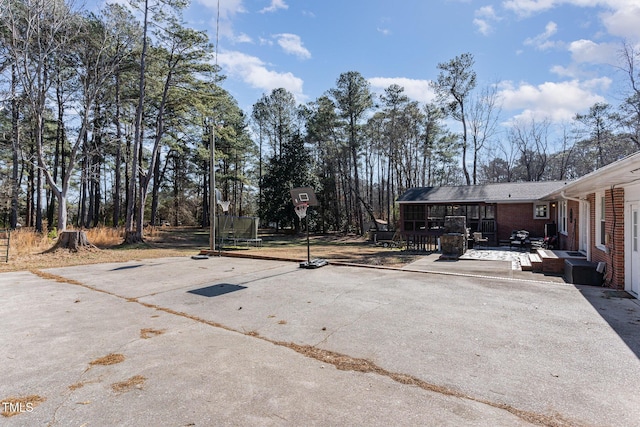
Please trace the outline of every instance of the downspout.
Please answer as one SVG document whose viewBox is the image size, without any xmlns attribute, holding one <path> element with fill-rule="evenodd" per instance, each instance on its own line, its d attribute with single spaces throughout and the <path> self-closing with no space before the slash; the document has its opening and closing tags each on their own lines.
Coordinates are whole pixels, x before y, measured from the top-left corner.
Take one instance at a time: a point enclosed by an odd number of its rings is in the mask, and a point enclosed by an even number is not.
<svg viewBox="0 0 640 427">
<path fill-rule="evenodd" d="M 615 237 L 616 233 L 617 219 L 617 213 L 615 210 L 615 196 L 614 191 L 617 184 L 611 185 L 610 199 L 611 197 L 611 212 L 613 213 L 612 226 L 611 236 L 610 241 L 610 245 L 606 247 L 609 251 L 610 259 L 610 275 L 608 281 L 605 277 L 605 284 L 607 281 L 610 288 L 614 284 L 613 280 L 616 267 L 615 259 L 615 255 L 617 255 L 616 241 Z M 623 211 L 623 218 L 624 216 L 624 209 Z M 625 255 L 623 249 L 623 256 Z M 623 290 L 624 288 L 624 282 L 623 284 Z M 606 222 L 606 215 L 605 220 Z"/>
</svg>

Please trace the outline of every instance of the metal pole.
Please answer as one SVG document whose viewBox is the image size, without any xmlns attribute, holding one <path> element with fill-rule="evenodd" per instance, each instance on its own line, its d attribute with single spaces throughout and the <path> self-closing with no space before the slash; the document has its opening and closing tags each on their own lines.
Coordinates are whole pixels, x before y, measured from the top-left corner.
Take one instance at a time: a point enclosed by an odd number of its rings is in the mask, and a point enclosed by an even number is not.
<svg viewBox="0 0 640 427">
<path fill-rule="evenodd" d="M 308 260 L 307 265 L 310 265 L 310 249 L 309 232 L 308 221 L 309 213 L 308 211 L 305 220 L 306 218 L 307 244 L 307 252 Z"/>
<path fill-rule="evenodd" d="M 210 234 L 209 238 L 210 242 L 210 251 L 215 251 L 215 218 L 217 201 L 215 191 L 216 186 L 215 179 L 215 134 L 214 136 L 215 128 L 213 121 L 210 124 L 210 167 L 209 210 L 210 230 Z"/>
</svg>

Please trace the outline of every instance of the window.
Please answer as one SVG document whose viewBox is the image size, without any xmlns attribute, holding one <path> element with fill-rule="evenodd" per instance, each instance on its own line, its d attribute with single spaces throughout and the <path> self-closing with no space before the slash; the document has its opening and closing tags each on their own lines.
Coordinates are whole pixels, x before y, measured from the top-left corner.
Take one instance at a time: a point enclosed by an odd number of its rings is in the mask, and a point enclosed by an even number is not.
<svg viewBox="0 0 640 427">
<path fill-rule="evenodd" d="M 549 203 L 536 203 L 538 204 L 534 204 L 534 219 L 548 219 L 549 217 Z"/>
<path fill-rule="evenodd" d="M 441 205 L 432 205 L 430 206 L 429 207 L 429 219 L 444 219 L 445 215 L 445 206 Z"/>
<path fill-rule="evenodd" d="M 568 230 L 567 213 L 567 201 L 562 201 L 558 203 L 558 216 L 559 232 L 564 233 L 566 234 Z"/>
<path fill-rule="evenodd" d="M 467 218 L 470 219 L 475 219 L 475 220 L 479 219 L 479 206 L 477 205 L 471 205 L 467 207 Z"/>
<path fill-rule="evenodd" d="M 456 216 L 466 216 L 466 206 L 464 205 L 454 205 L 453 208 L 453 215 Z"/>
<path fill-rule="evenodd" d="M 444 218 L 447 216 L 465 216 L 467 221 L 467 226 L 473 230 L 479 230 L 478 226 L 480 221 L 485 219 L 494 220 L 496 215 L 496 205 L 474 204 L 443 204 L 439 205 L 429 205 L 426 211 L 427 227 L 429 230 L 444 227 Z M 409 230 L 409 227 L 413 226 L 415 230 L 419 230 L 418 226 L 417 221 L 424 221 L 424 212 L 418 213 L 408 210 L 419 207 L 416 205 L 406 205 L 404 209 L 405 230 Z M 412 221 L 414 224 L 408 226 L 407 221 Z M 420 227 L 424 227 L 423 223 Z"/>
<path fill-rule="evenodd" d="M 480 208 L 482 208 L 482 218 L 485 219 L 495 219 L 495 205 L 487 205 Z"/>
</svg>

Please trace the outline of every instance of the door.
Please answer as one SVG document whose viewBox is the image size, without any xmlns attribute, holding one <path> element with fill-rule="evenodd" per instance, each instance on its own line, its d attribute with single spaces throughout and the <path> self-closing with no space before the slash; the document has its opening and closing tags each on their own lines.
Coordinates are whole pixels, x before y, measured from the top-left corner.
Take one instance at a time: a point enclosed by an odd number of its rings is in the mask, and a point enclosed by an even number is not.
<svg viewBox="0 0 640 427">
<path fill-rule="evenodd" d="M 630 292 L 636 297 L 640 296 L 640 232 L 640 205 L 637 203 L 629 204 L 629 214 L 630 224 L 628 253 L 630 254 L 629 259 L 629 270 L 630 275 L 627 287 Z"/>
<path fill-rule="evenodd" d="M 589 203 L 581 200 L 579 207 L 579 213 L 578 217 L 579 221 L 579 245 L 578 249 L 583 252 L 587 255 L 587 259 L 591 259 L 590 248 L 590 235 L 589 230 L 590 225 L 589 218 L 590 218 Z"/>
</svg>

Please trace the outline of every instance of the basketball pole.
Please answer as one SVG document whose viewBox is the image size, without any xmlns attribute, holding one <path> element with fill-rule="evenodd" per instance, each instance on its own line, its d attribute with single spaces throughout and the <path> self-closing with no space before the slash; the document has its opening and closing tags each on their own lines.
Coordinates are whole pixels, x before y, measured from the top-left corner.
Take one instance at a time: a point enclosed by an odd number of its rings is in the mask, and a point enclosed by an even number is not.
<svg viewBox="0 0 640 427">
<path fill-rule="evenodd" d="M 215 254 L 215 218 L 217 201 L 215 191 L 216 186 L 215 179 L 215 124 L 214 113 L 211 118 L 210 127 L 211 125 L 210 138 L 210 183 L 209 211 L 210 229 L 210 251 Z M 215 76 L 217 77 L 219 42 L 218 33 L 219 29 L 220 1 L 218 0 L 217 4 L 216 27 L 215 61 Z M 218 83 L 216 78 L 216 80 L 216 86 Z"/>
<path fill-rule="evenodd" d="M 310 263 L 310 249 L 309 230 L 308 223 L 309 213 L 307 209 L 307 214 L 305 217 L 306 226 L 307 242 L 307 261 L 309 265 Z"/>
<path fill-rule="evenodd" d="M 210 225 L 210 251 L 215 253 L 215 223 L 216 205 L 217 203 L 215 191 L 216 186 L 215 181 L 215 127 L 213 121 L 210 124 L 211 128 L 210 133 L 211 142 L 210 140 L 210 186 L 209 193 L 210 191 L 209 203 Z"/>
</svg>

